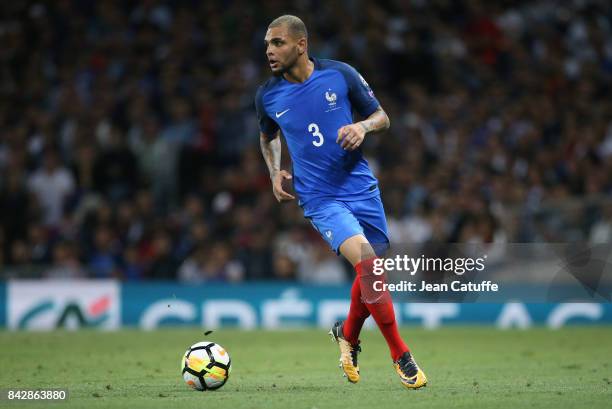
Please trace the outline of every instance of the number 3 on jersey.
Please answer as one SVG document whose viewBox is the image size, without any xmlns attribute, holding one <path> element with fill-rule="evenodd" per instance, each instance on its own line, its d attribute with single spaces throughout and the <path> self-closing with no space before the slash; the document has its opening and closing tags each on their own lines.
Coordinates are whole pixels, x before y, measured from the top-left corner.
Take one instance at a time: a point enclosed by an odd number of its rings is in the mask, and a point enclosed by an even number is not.
<svg viewBox="0 0 612 409">
<path fill-rule="evenodd" d="M 311 136 L 318 138 L 318 140 L 312 141 L 312 143 L 315 147 L 319 147 L 323 145 L 324 139 L 322 134 L 320 133 L 318 125 L 315 123 L 311 123 L 308 127 L 308 131 L 313 135 Z"/>
</svg>

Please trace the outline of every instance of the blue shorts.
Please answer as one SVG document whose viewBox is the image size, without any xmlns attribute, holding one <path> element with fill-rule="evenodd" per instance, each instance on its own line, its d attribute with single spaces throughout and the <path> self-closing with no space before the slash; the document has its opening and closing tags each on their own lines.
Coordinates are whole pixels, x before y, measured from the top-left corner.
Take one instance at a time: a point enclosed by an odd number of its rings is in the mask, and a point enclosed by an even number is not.
<svg viewBox="0 0 612 409">
<path fill-rule="evenodd" d="M 313 203 L 308 203 L 303 206 L 304 212 L 304 217 L 310 220 L 312 224 L 334 251 L 338 254 L 340 246 L 346 239 L 359 234 L 363 234 L 379 256 L 383 254 L 389 247 L 388 229 L 381 197 L 378 195 L 364 200 L 350 201 L 344 201 L 332 199 L 325 199 L 317 200 Z"/>
</svg>

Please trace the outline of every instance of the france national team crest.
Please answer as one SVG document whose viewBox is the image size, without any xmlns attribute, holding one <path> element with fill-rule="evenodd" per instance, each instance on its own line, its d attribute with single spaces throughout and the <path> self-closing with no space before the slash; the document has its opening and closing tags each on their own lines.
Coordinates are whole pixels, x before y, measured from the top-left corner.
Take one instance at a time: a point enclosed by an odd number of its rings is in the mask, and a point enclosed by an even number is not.
<svg viewBox="0 0 612 409">
<path fill-rule="evenodd" d="M 326 100 L 328 104 L 328 109 L 324 112 L 329 112 L 340 108 L 341 107 L 337 107 L 337 94 L 330 89 L 332 88 L 328 88 L 324 95 Z"/>
</svg>

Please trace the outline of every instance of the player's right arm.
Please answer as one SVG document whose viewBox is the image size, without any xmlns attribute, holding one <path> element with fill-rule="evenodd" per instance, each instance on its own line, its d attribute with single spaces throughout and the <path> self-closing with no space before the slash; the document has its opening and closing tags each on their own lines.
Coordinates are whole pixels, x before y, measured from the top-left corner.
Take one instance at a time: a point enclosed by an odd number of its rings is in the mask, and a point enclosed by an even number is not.
<svg viewBox="0 0 612 409">
<path fill-rule="evenodd" d="M 281 141 L 279 137 L 280 130 L 277 123 L 269 116 L 264 107 L 263 100 L 263 91 L 264 87 L 260 87 L 257 91 L 255 99 L 255 105 L 260 131 L 260 145 L 263 156 L 269 171 L 273 187 L 273 191 L 274 195 L 279 202 L 294 200 L 296 198 L 284 190 L 282 184 L 285 179 L 292 179 L 292 175 L 288 172 L 280 169 L 281 159 Z"/>
<path fill-rule="evenodd" d="M 273 192 L 276 198 L 280 202 L 293 200 L 296 198 L 284 190 L 282 184 L 284 179 L 291 180 L 292 176 L 288 171 L 280 169 L 282 148 L 281 145 L 281 140 L 279 137 L 279 131 L 277 131 L 272 135 L 267 135 L 260 131 L 260 144 L 262 153 L 270 174 L 273 187 Z"/>
</svg>

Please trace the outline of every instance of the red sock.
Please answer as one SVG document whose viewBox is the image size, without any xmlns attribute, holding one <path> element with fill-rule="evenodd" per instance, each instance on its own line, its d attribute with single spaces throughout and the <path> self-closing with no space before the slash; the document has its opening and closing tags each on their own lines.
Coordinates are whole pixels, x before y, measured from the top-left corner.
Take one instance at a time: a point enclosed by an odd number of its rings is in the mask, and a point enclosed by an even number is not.
<svg viewBox="0 0 612 409">
<path fill-rule="evenodd" d="M 359 275 L 356 275 L 351 290 L 351 302 L 348 316 L 343 325 L 343 334 L 346 340 L 353 345 L 357 344 L 359 341 L 359 335 L 364 322 L 370 314 L 368 309 L 361 299 L 361 288 Z"/>
<path fill-rule="evenodd" d="M 403 341 L 398 331 L 396 320 L 391 297 L 388 292 L 383 293 L 373 290 L 373 282 L 379 280 L 384 281 L 384 275 L 374 275 L 373 270 L 375 257 L 360 262 L 355 267 L 358 277 L 360 277 L 360 286 L 364 305 L 370 312 L 387 342 L 393 360 L 395 361 L 399 359 L 403 353 L 409 351 L 408 347 Z"/>
</svg>

